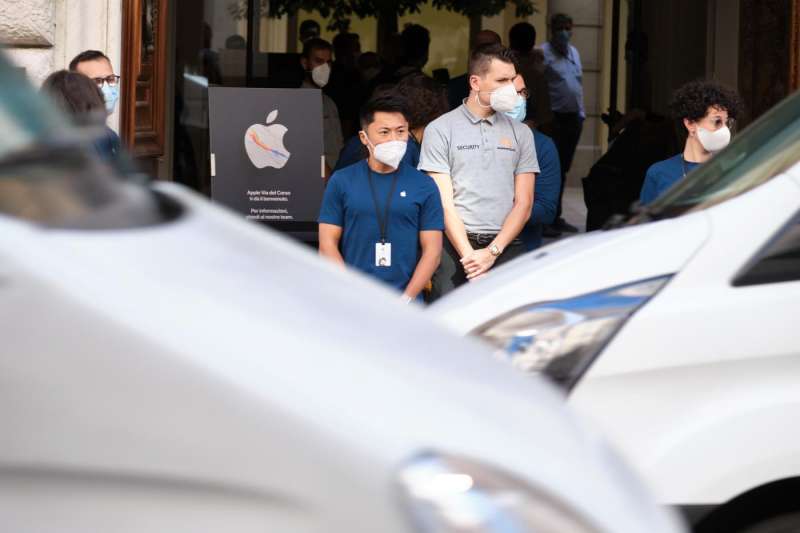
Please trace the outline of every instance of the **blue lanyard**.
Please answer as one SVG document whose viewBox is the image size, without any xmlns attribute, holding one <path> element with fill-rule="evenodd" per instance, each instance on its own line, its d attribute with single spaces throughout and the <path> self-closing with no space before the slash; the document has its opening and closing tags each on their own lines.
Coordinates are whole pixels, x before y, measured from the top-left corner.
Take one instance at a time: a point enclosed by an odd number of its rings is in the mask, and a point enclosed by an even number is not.
<svg viewBox="0 0 800 533">
<path fill-rule="evenodd" d="M 372 179 L 372 171 L 368 166 L 368 181 L 375 209 L 379 227 L 381 243 L 384 244 L 386 243 L 388 224 L 390 212 L 390 208 L 397 182 L 397 169 L 393 174 L 392 184 L 386 201 L 386 207 L 385 212 L 382 217 Z"/>
</svg>

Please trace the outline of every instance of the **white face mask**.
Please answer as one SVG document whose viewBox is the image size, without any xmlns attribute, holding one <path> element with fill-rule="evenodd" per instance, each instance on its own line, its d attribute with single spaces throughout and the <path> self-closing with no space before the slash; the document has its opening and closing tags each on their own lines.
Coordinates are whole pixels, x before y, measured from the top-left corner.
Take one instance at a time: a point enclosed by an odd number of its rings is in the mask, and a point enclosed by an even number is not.
<svg viewBox="0 0 800 533">
<path fill-rule="evenodd" d="M 518 94 L 512 82 L 505 85 L 492 91 L 490 95 L 490 106 L 494 111 L 503 113 L 513 111 L 517 104 L 518 100 Z M 475 95 L 479 105 L 486 108 L 480 101 L 478 95 Z"/>
<path fill-rule="evenodd" d="M 698 126 L 697 133 L 698 139 L 700 143 L 706 151 L 714 153 L 722 150 L 729 144 L 731 137 L 730 129 L 726 126 L 712 132 Z"/>
<path fill-rule="evenodd" d="M 311 74 L 312 79 L 315 84 L 321 88 L 327 85 L 330 75 L 331 71 L 331 67 L 327 62 L 312 69 Z"/>
<path fill-rule="evenodd" d="M 373 157 L 378 161 L 394 169 L 397 169 L 406 152 L 407 142 L 396 140 L 385 142 L 374 146 L 370 141 L 366 133 L 362 129 L 368 144 L 372 149 Z"/>
</svg>

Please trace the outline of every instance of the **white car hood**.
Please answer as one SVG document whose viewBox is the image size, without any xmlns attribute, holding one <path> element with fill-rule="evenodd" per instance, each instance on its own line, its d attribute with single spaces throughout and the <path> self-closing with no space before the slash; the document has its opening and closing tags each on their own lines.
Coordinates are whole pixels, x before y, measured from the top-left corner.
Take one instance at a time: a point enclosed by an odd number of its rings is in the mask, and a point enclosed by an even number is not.
<svg viewBox="0 0 800 533">
<path fill-rule="evenodd" d="M 493 271 L 483 279 L 460 287 L 431 306 L 429 312 L 450 328 L 463 335 L 499 316 L 520 307 L 536 303 L 571 297 L 635 281 L 678 272 L 707 239 L 710 229 L 706 213 L 699 212 L 686 216 L 607 231 L 598 231 L 565 239 L 529 253 Z"/>
<path fill-rule="evenodd" d="M 179 480 L 198 480 L 214 486 L 243 488 L 269 498 L 281 497 L 297 505 L 303 519 L 319 519 L 326 530 L 395 531 L 372 521 L 398 511 L 393 497 L 375 497 L 391 491 L 396 467 L 423 450 L 446 451 L 491 462 L 580 507 L 605 532 L 677 531 L 670 517 L 649 500 L 597 440 L 566 413 L 562 397 L 550 387 L 493 361 L 477 343 L 442 333 L 418 308 L 401 305 L 395 294 L 362 277 L 335 267 L 282 237 L 255 226 L 175 185 L 157 186 L 188 207 L 188 214 L 177 222 L 150 229 L 84 232 L 47 230 L 0 218 L 0 254 L 13 250 L 11 266 L 0 273 L 0 332 L 5 346 L 0 352 L 0 416 L 7 426 L 0 444 L 0 465 L 43 464 L 74 471 L 89 470 Z M 336 496 L 344 489 L 363 493 L 364 506 Z"/>
</svg>

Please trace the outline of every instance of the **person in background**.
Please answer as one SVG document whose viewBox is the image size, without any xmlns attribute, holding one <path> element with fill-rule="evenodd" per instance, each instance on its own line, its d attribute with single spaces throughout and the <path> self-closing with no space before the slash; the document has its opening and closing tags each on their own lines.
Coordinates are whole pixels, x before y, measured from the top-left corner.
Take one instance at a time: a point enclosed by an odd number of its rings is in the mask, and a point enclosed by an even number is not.
<svg viewBox="0 0 800 533">
<path fill-rule="evenodd" d="M 69 71 L 80 73 L 92 80 L 100 90 L 104 100 L 106 109 L 109 115 L 114 112 L 119 96 L 119 86 L 120 76 L 115 74 L 111 60 L 102 52 L 95 50 L 86 50 L 73 58 L 69 64 Z"/>
<path fill-rule="evenodd" d="M 439 187 L 444 207 L 447 239 L 440 267 L 434 276 L 431 296 L 433 300 L 467 282 L 476 280 L 495 266 L 509 261 L 525 252 L 524 245 L 518 237 L 531 214 L 535 176 L 539 169 L 531 130 L 508 117 L 504 112 L 513 111 L 519 103 L 519 96 L 512 81 L 517 76 L 514 53 L 499 45 L 477 47 L 471 54 L 469 64 L 470 95 L 460 107 L 443 115 L 427 126 L 423 141 L 419 169 L 428 172 Z"/>
<path fill-rule="evenodd" d="M 385 85 L 377 89 L 376 94 L 393 93 L 406 100 L 408 107 L 410 131 L 406 150 L 403 161 L 416 169 L 419 163 L 421 144 L 423 139 L 425 127 L 431 122 L 448 111 L 445 89 L 433 79 L 421 73 L 406 76 L 397 86 Z M 347 141 L 339 157 L 336 170 L 343 168 L 366 158 L 368 154 L 359 137 L 355 136 Z"/>
<path fill-rule="evenodd" d="M 400 56 L 396 62 L 386 61 L 381 73 L 373 80 L 372 87 L 388 83 L 396 84 L 406 76 L 412 74 L 421 73 L 423 68 L 428 61 L 430 41 L 430 32 L 423 26 L 416 24 L 407 24 L 399 36 Z"/>
<path fill-rule="evenodd" d="M 301 85 L 301 88 L 323 89 L 328 83 L 330 78 L 332 57 L 332 45 L 325 40 L 317 38 L 312 38 L 304 43 L 303 51 L 299 62 L 305 72 L 305 78 Z M 337 107 L 333 100 L 327 95 L 322 92 L 323 126 L 324 152 L 325 157 L 326 177 L 330 175 L 331 169 L 335 167 L 343 143 L 342 130 Z"/>
<path fill-rule="evenodd" d="M 709 160 L 716 153 L 728 145 L 731 137 L 731 129 L 742 108 L 740 96 L 732 89 L 711 81 L 693 81 L 684 85 L 674 92 L 670 107 L 673 117 L 681 123 L 687 134 L 683 152 L 670 158 L 652 165 L 647 171 L 640 197 L 640 203 L 644 205 L 651 203 L 684 177 L 693 169 Z"/>
<path fill-rule="evenodd" d="M 549 91 L 544 72 L 544 56 L 542 51 L 534 48 L 536 41 L 536 30 L 534 26 L 526 22 L 521 22 L 513 25 L 509 32 L 509 47 L 516 53 L 520 73 L 524 79 L 525 85 L 531 96 L 527 101 L 526 120 L 532 123 L 535 128 L 542 131 L 549 131 L 554 116 L 551 109 Z"/>
<path fill-rule="evenodd" d="M 312 39 L 321 37 L 321 28 L 318 22 L 310 19 L 305 19 L 299 26 L 298 35 L 299 41 L 303 44 Z"/>
<path fill-rule="evenodd" d="M 334 59 L 329 83 L 325 87 L 324 92 L 333 99 L 337 106 L 341 123 L 343 136 L 345 139 L 355 135 L 359 128 L 358 122 L 359 110 L 366 99 L 366 85 L 363 81 L 357 67 L 358 59 L 361 54 L 360 37 L 354 33 L 338 33 L 333 40 Z"/>
<path fill-rule="evenodd" d="M 363 52 L 358 58 L 357 65 L 362 79 L 366 84 L 370 84 L 375 77 L 380 73 L 382 68 L 380 56 L 374 52 Z"/>
<path fill-rule="evenodd" d="M 105 124 L 107 109 L 102 93 L 95 81 L 80 73 L 63 70 L 52 73 L 44 82 L 40 90 L 62 111 L 71 118 L 77 126 L 84 128 L 88 131 L 95 149 L 105 160 L 112 161 L 118 157 L 120 148 L 120 140 L 116 133 Z"/>
<path fill-rule="evenodd" d="M 417 159 L 410 163 L 416 168 L 419 162 L 419 156 L 424 136 L 424 132 L 427 125 L 445 113 L 449 111 L 446 89 L 434 79 L 421 73 L 417 73 L 406 77 L 397 84 L 396 91 L 406 99 L 409 107 L 410 149 L 412 145 Z"/>
<path fill-rule="evenodd" d="M 562 216 L 563 193 L 566 182 L 566 176 L 570 169 L 580 137 L 585 117 L 582 82 L 582 65 L 578 50 L 570 44 L 573 23 L 571 17 L 558 12 L 551 19 L 551 40 L 542 45 L 542 51 L 544 56 L 545 74 L 549 91 L 552 111 L 554 116 L 552 132 L 552 136 L 559 153 L 562 178 L 555 222 L 545 228 L 545 236 L 556 237 L 563 232 L 573 233 L 579 231 L 576 227 L 567 223 Z"/>
<path fill-rule="evenodd" d="M 534 190 L 534 202 L 530 218 L 520 234 L 520 238 L 523 242 L 527 251 L 534 250 L 542 245 L 542 230 L 544 225 L 552 223 L 555 217 L 561 179 L 560 165 L 557 149 L 551 138 L 536 129 L 534 122 L 525 120 L 526 110 L 531 107 L 527 104 L 531 97 L 528 92 L 522 74 L 513 79 L 519 98 L 514 110 L 505 113 L 509 118 L 526 124 L 532 129 L 536 154 L 540 169 L 535 181 Z"/>
<path fill-rule="evenodd" d="M 469 72 L 464 74 L 450 79 L 447 85 L 449 106 L 450 110 L 458 108 L 469 94 Z M 501 36 L 492 30 L 480 30 L 475 36 L 471 47 L 471 51 L 481 46 L 494 45 L 501 45 Z"/>
<path fill-rule="evenodd" d="M 406 101 L 394 94 L 385 94 L 369 100 L 361 111 L 361 143 L 370 150 L 368 159 L 335 172 L 326 187 L 319 217 L 319 250 L 321 255 L 339 264 L 351 266 L 401 291 L 404 302 L 418 299 L 440 262 L 444 224 L 441 201 L 437 187 L 430 178 L 402 161 L 409 135 L 408 113 Z"/>
</svg>

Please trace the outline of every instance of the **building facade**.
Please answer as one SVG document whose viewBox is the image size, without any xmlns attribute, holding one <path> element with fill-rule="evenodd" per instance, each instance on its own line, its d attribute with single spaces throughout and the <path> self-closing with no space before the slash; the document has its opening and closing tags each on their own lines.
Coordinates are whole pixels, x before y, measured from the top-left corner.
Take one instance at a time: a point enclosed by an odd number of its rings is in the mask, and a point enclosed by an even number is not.
<svg viewBox="0 0 800 533">
<path fill-rule="evenodd" d="M 298 49 L 297 26 L 300 20 L 321 17 L 311 12 L 275 20 L 246 10 L 259 2 L 241 2 L 238 11 L 233 0 L 0 0 L 0 40 L 13 61 L 23 68 L 34 83 L 40 83 L 50 72 L 66 67 L 72 57 L 85 49 L 103 50 L 124 79 L 121 102 L 110 121 L 148 172 L 162 179 L 174 179 L 208 193 L 208 148 L 207 97 L 202 83 L 242 86 L 264 86 L 261 71 L 280 65 L 281 57 Z M 636 108 L 665 114 L 670 93 L 684 82 L 698 78 L 715 78 L 741 91 L 749 111 L 746 121 L 756 117 L 798 87 L 798 0 L 674 0 L 651 2 L 644 0 L 536 0 L 537 13 L 527 19 L 537 28 L 539 44 L 548 37 L 547 19 L 556 12 L 568 13 L 574 20 L 573 43 L 580 52 L 584 68 L 583 80 L 587 117 L 569 180 L 575 186 L 607 147 L 608 128 L 600 116 L 611 109 L 623 112 Z M 421 13 L 401 17 L 398 24 L 417 23 L 433 28 L 430 69 L 447 67 L 453 77 L 465 70 L 470 32 L 477 28 L 474 20 L 427 6 Z M 510 27 L 518 21 L 511 5 L 499 15 L 480 19 L 478 27 L 496 30 L 506 41 Z M 350 29 L 362 35 L 362 50 L 375 49 L 378 28 L 375 19 L 355 20 Z M 245 49 L 228 48 L 232 36 L 247 44 Z M 216 71 L 208 72 L 210 62 Z"/>
</svg>

